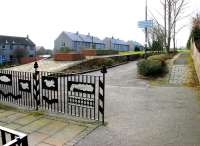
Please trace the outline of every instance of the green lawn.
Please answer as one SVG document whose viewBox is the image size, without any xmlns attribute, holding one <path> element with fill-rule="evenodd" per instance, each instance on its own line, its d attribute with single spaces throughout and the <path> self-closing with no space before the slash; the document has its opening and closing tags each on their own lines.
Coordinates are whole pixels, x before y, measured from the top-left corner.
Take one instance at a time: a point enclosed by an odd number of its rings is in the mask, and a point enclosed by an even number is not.
<svg viewBox="0 0 200 146">
<path fill-rule="evenodd" d="M 178 52 L 190 52 L 192 50 L 186 49 L 177 49 Z"/>
<path fill-rule="evenodd" d="M 121 51 L 120 50 L 119 55 L 125 55 L 138 54 L 144 54 L 144 51 Z"/>
<path fill-rule="evenodd" d="M 119 55 L 125 55 L 138 54 L 144 54 L 144 51 L 121 51 L 120 50 Z M 186 49 L 177 49 L 178 52 L 190 52 L 190 50 Z"/>
</svg>

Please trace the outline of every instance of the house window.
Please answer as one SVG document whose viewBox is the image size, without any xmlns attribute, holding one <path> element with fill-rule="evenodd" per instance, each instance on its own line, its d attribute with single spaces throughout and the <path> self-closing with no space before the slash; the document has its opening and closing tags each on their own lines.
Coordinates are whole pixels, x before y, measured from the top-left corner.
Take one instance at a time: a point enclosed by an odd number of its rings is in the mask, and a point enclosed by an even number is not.
<svg viewBox="0 0 200 146">
<path fill-rule="evenodd" d="M 10 57 L 10 61 L 13 61 L 14 58 L 11 54 Z"/>
<path fill-rule="evenodd" d="M 36 48 L 35 47 L 31 47 L 30 50 L 35 50 Z M 27 48 L 28 50 L 28 47 Z"/>
<path fill-rule="evenodd" d="M 5 49 L 5 45 L 3 45 L 2 48 Z"/>
<path fill-rule="evenodd" d="M 90 43 L 87 43 L 86 47 L 89 48 L 90 48 Z"/>
<path fill-rule="evenodd" d="M 78 45 L 78 42 L 74 42 L 74 49 L 77 49 Z"/>
<path fill-rule="evenodd" d="M 10 50 L 14 49 L 13 48 L 12 44 L 11 46 L 10 44 Z"/>
<path fill-rule="evenodd" d="M 61 42 L 61 47 L 65 47 L 65 42 Z"/>
</svg>

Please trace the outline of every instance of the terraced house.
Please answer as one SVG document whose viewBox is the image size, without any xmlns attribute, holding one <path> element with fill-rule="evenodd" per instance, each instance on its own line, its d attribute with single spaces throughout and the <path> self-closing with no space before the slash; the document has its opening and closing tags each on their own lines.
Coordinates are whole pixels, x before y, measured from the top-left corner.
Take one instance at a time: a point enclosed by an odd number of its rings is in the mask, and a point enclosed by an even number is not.
<svg viewBox="0 0 200 146">
<path fill-rule="evenodd" d="M 79 32 L 74 33 L 70 32 L 67 32 L 63 31 L 54 42 L 54 51 L 56 52 L 60 50 L 60 48 L 65 47 L 69 47 L 67 48 L 73 49 L 77 51 L 78 51 L 84 48 L 94 48 L 98 49 L 105 48 L 105 46 L 104 42 L 97 37 L 91 36 L 88 32 L 88 35 L 80 34 L 79 33 Z"/>
<path fill-rule="evenodd" d="M 129 50 L 129 44 L 128 43 L 124 41 L 119 39 L 115 39 L 114 37 L 110 38 L 108 38 L 108 37 L 104 39 L 104 44 L 105 42 L 106 48 L 108 48 L 114 50 L 126 51 Z"/>
<path fill-rule="evenodd" d="M 0 57 L 1 61 L 6 62 L 15 60 L 15 56 L 14 51 L 16 49 L 27 49 L 27 56 L 30 56 L 31 57 L 35 55 L 35 44 L 30 40 L 28 36 L 27 37 L 23 37 L 9 36 L 0 35 Z"/>
</svg>

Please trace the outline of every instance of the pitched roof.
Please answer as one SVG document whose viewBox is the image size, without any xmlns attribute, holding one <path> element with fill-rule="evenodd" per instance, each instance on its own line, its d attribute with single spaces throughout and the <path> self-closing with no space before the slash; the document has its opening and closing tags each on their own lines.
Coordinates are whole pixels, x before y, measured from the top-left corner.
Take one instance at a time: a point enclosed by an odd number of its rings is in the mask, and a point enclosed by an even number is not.
<svg viewBox="0 0 200 146">
<path fill-rule="evenodd" d="M 101 40 L 97 37 L 92 36 L 88 35 L 81 34 L 77 33 L 67 32 L 63 32 L 69 37 L 71 37 L 69 38 L 73 41 L 87 42 L 91 43 L 94 42 L 92 43 L 104 44 L 102 40 Z"/>
<path fill-rule="evenodd" d="M 128 44 L 131 44 L 135 46 L 144 46 L 142 44 L 136 41 L 128 41 Z"/>
<path fill-rule="evenodd" d="M 122 40 L 118 39 L 116 39 L 112 37 L 113 38 L 104 38 L 107 39 L 111 40 L 112 44 L 124 45 L 128 45 L 128 43 Z"/>
<path fill-rule="evenodd" d="M 84 42 L 90 42 L 91 44 L 92 40 L 92 37 L 91 37 L 88 35 L 79 34 L 79 35 L 83 41 Z"/>
<path fill-rule="evenodd" d="M 104 44 L 104 42 L 97 37 L 93 37 L 93 42 L 96 43 L 100 44 Z"/>
<path fill-rule="evenodd" d="M 63 32 L 73 41 L 78 41 L 82 42 L 83 41 L 78 34 L 78 33 L 67 32 Z"/>
<path fill-rule="evenodd" d="M 112 39 L 112 43 L 117 44 L 124 45 L 128 45 L 125 41 L 117 39 Z"/>
<path fill-rule="evenodd" d="M 13 44 L 22 45 L 35 46 L 35 45 L 29 38 L 25 37 L 20 37 L 12 36 L 8 36 L 0 35 L 0 44 Z"/>
</svg>

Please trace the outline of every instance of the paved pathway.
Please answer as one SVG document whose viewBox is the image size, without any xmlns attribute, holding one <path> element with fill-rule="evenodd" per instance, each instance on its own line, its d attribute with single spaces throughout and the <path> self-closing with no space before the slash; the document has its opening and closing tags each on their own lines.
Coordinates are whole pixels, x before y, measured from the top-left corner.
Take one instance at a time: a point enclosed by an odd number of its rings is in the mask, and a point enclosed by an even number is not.
<svg viewBox="0 0 200 146">
<path fill-rule="evenodd" d="M 174 84 L 178 85 L 178 84 L 180 85 L 184 83 L 187 75 L 187 66 L 185 65 L 174 65 L 172 68 L 172 70 L 169 81 L 170 84 Z"/>
<path fill-rule="evenodd" d="M 169 87 L 169 85 L 160 87 L 158 86 L 151 86 L 145 81 L 137 78 L 136 61 L 128 64 L 108 70 L 106 82 L 106 112 L 105 119 L 108 124 L 104 127 L 100 127 L 76 144 L 76 146 L 195 146 L 200 145 L 200 102 L 197 97 L 199 92 L 193 88 L 177 86 Z"/>
<path fill-rule="evenodd" d="M 76 64 L 80 63 L 82 61 L 55 61 L 52 59 L 45 59 L 47 60 L 42 60 L 38 61 L 39 69 L 37 70 L 42 71 L 55 72 L 59 72 L 67 68 Z M 26 64 L 14 67 L 8 68 L 7 70 L 23 71 L 24 72 L 34 72 L 34 62 L 32 63 Z"/>
<path fill-rule="evenodd" d="M 84 61 L 86 61 L 86 60 L 74 61 L 54 61 L 53 58 L 49 58 L 51 59 L 45 59 L 38 61 L 39 68 L 37 69 L 40 71 L 55 72 L 59 72 L 63 71 L 63 70 L 80 63 Z M 34 72 L 34 62 L 26 64 L 13 67 L 5 69 L 8 70 L 20 71 L 27 72 Z M 89 59 L 100 58 L 104 58 L 116 56 L 122 56 L 120 55 L 108 55 L 104 56 L 89 56 L 85 58 L 88 60 Z"/>
<path fill-rule="evenodd" d="M 188 55 L 191 55 L 187 53 L 182 53 L 180 54 L 179 54 L 178 58 L 174 61 L 174 65 L 173 65 L 171 74 L 170 75 L 169 83 L 172 84 L 180 85 L 186 82 L 187 78 L 188 70 Z"/>
<path fill-rule="evenodd" d="M 35 114 L 20 112 L 18 112 L 15 110 L 4 109 L 0 108 L 0 126 L 6 127 L 12 129 L 28 134 L 28 138 L 29 146 L 70 146 L 78 140 L 84 136 L 88 134 L 88 132 L 92 130 L 96 125 L 84 123 L 85 124 L 71 121 L 65 119 L 52 117 L 48 116 Z M 0 140 L 0 146 L 2 145 L 1 137 Z"/>
</svg>

